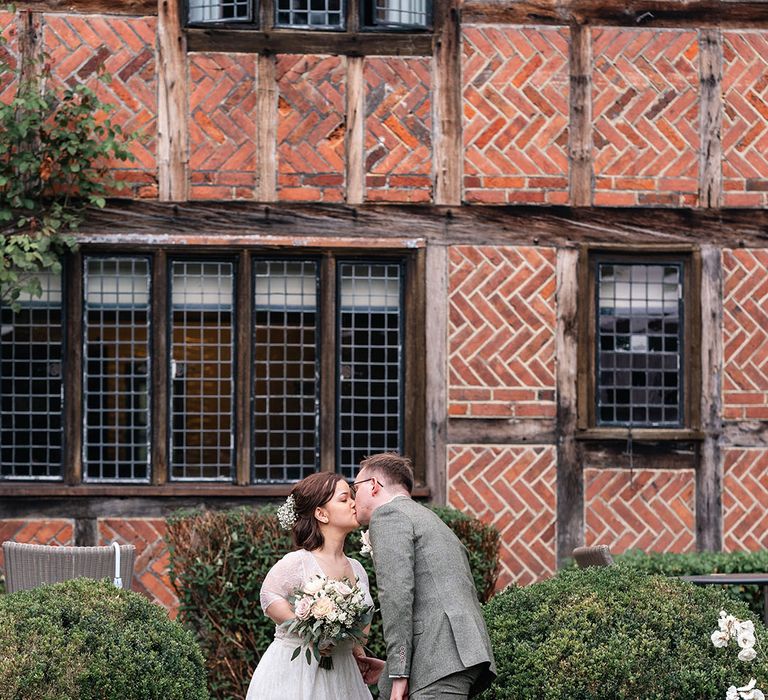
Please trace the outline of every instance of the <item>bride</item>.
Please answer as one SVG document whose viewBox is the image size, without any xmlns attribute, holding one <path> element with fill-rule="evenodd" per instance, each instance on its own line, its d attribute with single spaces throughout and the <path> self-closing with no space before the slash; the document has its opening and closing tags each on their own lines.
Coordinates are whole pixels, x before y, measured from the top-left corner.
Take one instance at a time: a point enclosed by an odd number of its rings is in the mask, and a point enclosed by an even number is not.
<svg viewBox="0 0 768 700">
<path fill-rule="evenodd" d="M 367 670 L 384 662 L 366 657 L 362 648 L 345 642 L 332 649 L 333 670 L 321 669 L 313 656 L 309 665 L 303 653 L 292 661 L 292 654 L 301 641 L 298 636 L 290 635 L 281 624 L 296 617 L 287 598 L 314 575 L 320 574 L 332 579 L 357 581 L 365 594 L 365 605 L 372 606 L 367 574 L 359 561 L 346 557 L 343 550 L 346 536 L 359 527 L 355 511 L 355 502 L 349 486 L 340 475 L 331 473 L 316 473 L 297 483 L 291 491 L 293 507 L 282 520 L 284 525 L 291 526 L 294 541 L 299 549 L 286 555 L 271 568 L 262 585 L 260 599 L 263 610 L 277 625 L 275 638 L 262 657 L 251 680 L 246 700 L 367 700 L 372 697 L 363 679 L 360 668 Z"/>
</svg>

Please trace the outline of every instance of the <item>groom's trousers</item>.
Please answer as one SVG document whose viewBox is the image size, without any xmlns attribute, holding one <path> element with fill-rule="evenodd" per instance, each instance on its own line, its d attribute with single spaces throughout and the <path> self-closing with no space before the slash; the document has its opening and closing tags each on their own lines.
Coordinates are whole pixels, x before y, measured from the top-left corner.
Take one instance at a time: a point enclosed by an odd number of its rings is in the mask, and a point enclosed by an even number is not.
<svg viewBox="0 0 768 700">
<path fill-rule="evenodd" d="M 480 673 L 480 667 L 472 667 L 461 672 L 449 675 L 409 695 L 409 700 L 440 700 L 444 698 L 449 698 L 452 700 L 467 699 L 471 688 L 477 679 Z"/>
</svg>

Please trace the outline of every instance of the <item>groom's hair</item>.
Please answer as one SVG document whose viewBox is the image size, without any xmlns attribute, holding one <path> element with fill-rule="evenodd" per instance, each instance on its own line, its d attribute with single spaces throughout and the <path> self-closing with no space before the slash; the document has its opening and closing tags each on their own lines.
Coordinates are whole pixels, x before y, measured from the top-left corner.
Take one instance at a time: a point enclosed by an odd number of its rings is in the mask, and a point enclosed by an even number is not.
<svg viewBox="0 0 768 700">
<path fill-rule="evenodd" d="M 379 478 L 385 485 L 400 486 L 406 489 L 409 494 L 412 492 L 414 481 L 412 464 L 410 459 L 393 452 L 387 452 L 371 456 L 363 460 L 360 465 L 361 470 L 365 469 L 366 473 Z"/>
</svg>

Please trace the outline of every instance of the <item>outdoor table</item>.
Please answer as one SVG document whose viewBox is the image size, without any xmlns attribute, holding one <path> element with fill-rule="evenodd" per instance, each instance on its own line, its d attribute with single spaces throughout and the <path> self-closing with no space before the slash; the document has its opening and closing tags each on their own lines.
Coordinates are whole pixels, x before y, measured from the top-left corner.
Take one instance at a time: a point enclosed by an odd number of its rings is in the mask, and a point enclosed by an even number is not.
<svg viewBox="0 0 768 700">
<path fill-rule="evenodd" d="M 768 625 L 768 573 L 731 573 L 723 574 L 715 573 L 714 574 L 679 576 L 680 579 L 699 585 L 761 585 L 763 589 L 764 606 L 763 615 L 764 622 Z"/>
</svg>

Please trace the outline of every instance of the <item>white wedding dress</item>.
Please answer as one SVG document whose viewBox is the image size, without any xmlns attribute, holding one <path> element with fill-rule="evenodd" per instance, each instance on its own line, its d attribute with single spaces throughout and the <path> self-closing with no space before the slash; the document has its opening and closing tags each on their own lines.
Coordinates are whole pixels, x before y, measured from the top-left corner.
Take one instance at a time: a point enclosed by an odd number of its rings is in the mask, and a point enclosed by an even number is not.
<svg viewBox="0 0 768 700">
<path fill-rule="evenodd" d="M 277 626 L 274 640 L 263 655 L 251 679 L 246 700 L 367 700 L 372 698 L 352 654 L 352 643 L 339 644 L 333 652 L 333 669 L 321 669 L 314 657 L 308 665 L 303 651 L 296 659 L 290 660 L 295 648 L 301 644 L 300 639 Z M 302 549 L 287 554 L 271 568 L 262 585 L 260 599 L 262 609 L 266 612 L 270 604 L 279 599 L 286 599 L 316 574 L 325 575 L 312 552 Z M 365 594 L 366 605 L 372 605 L 367 574 L 359 561 L 347 558 Z"/>
</svg>

